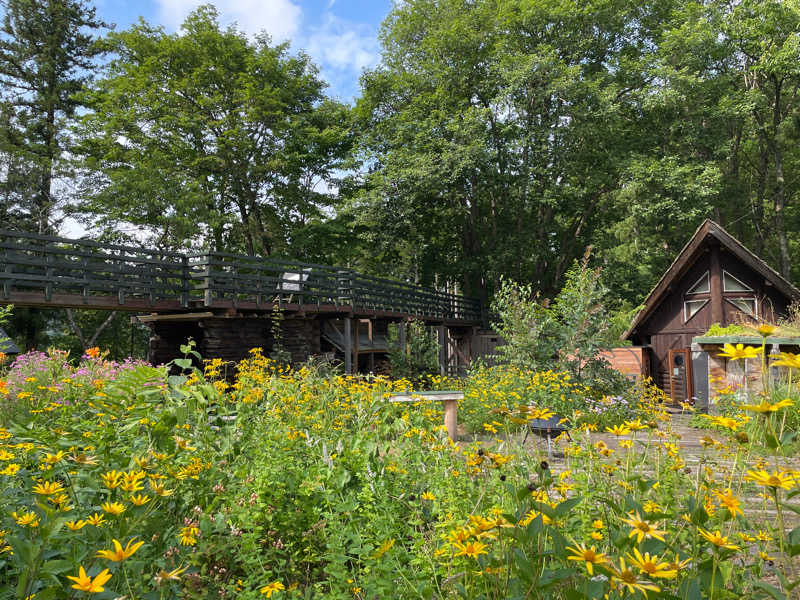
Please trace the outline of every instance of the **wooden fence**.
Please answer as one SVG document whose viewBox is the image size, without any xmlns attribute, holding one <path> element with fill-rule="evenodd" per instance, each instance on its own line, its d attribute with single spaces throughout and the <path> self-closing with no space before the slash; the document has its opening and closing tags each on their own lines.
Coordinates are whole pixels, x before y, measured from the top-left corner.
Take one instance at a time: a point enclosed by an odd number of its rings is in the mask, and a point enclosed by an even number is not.
<svg viewBox="0 0 800 600">
<path fill-rule="evenodd" d="M 275 304 L 296 306 L 304 310 L 377 312 L 423 318 L 479 323 L 482 316 L 480 301 L 459 295 L 444 293 L 407 283 L 362 275 L 352 270 L 296 261 L 221 253 L 185 254 L 134 247 L 0 230 L 0 302 L 60 306 L 78 305 L 126 310 L 164 310 L 187 309 L 195 306 L 267 310 Z"/>
</svg>

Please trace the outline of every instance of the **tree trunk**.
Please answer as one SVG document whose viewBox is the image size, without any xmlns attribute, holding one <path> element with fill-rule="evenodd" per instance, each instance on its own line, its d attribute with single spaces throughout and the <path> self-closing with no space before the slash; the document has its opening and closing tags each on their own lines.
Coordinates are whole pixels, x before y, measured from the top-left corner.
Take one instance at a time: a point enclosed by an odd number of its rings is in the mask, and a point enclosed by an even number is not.
<svg viewBox="0 0 800 600">
<path fill-rule="evenodd" d="M 780 256 L 780 266 L 781 274 L 787 279 L 791 281 L 791 260 L 785 226 L 784 211 L 786 205 L 785 188 L 785 180 L 783 164 L 783 156 L 781 144 L 778 138 L 778 132 L 782 119 L 780 107 L 781 103 L 781 81 L 773 79 L 775 90 L 773 109 L 773 128 L 771 139 L 775 173 L 775 187 L 774 202 L 775 216 L 774 220 L 776 233 L 778 237 Z"/>
</svg>

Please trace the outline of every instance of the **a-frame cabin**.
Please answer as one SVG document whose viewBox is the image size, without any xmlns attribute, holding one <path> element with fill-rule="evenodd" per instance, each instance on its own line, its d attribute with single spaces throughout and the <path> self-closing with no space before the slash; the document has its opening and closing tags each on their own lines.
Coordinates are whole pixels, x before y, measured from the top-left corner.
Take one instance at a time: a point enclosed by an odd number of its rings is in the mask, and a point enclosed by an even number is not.
<svg viewBox="0 0 800 600">
<path fill-rule="evenodd" d="M 800 298 L 800 291 L 715 222 L 707 219 L 701 225 L 647 297 L 644 306 L 622 337 L 637 346 L 644 346 L 649 350 L 651 375 L 656 384 L 676 403 L 694 396 L 691 354 L 692 338 L 703 335 L 714 322 L 724 326 L 749 320 L 773 322 L 786 313 L 791 302 Z"/>
</svg>

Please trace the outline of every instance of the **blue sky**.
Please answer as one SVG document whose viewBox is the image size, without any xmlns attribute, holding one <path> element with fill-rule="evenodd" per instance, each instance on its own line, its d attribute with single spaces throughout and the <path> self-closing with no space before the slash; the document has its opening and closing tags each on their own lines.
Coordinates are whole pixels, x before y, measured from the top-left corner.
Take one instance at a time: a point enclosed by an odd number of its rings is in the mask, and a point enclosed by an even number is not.
<svg viewBox="0 0 800 600">
<path fill-rule="evenodd" d="M 251 34 L 266 30 L 275 41 L 291 40 L 293 50 L 304 49 L 321 69 L 322 76 L 330 85 L 328 93 L 339 100 L 350 101 L 359 94 L 358 78 L 364 68 L 376 65 L 380 54 L 377 33 L 381 22 L 391 8 L 392 0 L 216 0 L 214 3 L 220 13 L 223 25 L 236 22 L 241 30 Z M 176 31 L 187 14 L 196 7 L 207 2 L 200 0 L 95 0 L 98 17 L 107 22 L 116 23 L 118 30 L 124 29 L 142 17 L 151 24 L 163 25 L 167 31 Z"/>
</svg>

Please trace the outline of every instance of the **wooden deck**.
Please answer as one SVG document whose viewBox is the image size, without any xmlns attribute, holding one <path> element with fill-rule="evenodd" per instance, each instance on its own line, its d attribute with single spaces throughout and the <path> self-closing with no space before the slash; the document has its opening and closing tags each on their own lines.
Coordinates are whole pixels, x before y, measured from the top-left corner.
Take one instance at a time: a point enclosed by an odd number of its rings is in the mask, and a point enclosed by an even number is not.
<svg viewBox="0 0 800 600">
<path fill-rule="evenodd" d="M 185 254 L 142 248 L 0 230 L 0 304 L 39 307 L 85 308 L 165 314 L 207 310 L 218 312 L 269 312 L 276 304 L 287 312 L 301 314 L 321 313 L 394 319 L 417 318 L 430 323 L 474 325 L 481 323 L 483 315 L 480 300 L 438 291 L 403 282 L 363 275 L 353 270 L 296 261 L 221 253 Z"/>
</svg>

